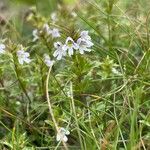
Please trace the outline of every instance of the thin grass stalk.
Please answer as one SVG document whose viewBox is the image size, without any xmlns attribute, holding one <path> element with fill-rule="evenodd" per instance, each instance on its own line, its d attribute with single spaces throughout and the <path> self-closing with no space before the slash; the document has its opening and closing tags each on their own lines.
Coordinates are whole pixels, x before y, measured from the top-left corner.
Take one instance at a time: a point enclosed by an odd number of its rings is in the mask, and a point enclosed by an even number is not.
<svg viewBox="0 0 150 150">
<path fill-rule="evenodd" d="M 52 118 L 52 120 L 54 124 L 55 128 L 58 134 L 60 132 L 59 129 L 58 125 L 54 116 L 54 113 L 53 113 L 51 101 L 49 97 L 49 92 L 48 91 L 49 87 L 48 86 L 50 74 L 52 67 L 52 65 L 49 69 L 46 80 L 46 96 L 49 109 L 50 114 Z M 68 150 L 68 148 L 65 142 L 63 140 L 62 142 L 65 149 L 66 150 Z"/>
</svg>

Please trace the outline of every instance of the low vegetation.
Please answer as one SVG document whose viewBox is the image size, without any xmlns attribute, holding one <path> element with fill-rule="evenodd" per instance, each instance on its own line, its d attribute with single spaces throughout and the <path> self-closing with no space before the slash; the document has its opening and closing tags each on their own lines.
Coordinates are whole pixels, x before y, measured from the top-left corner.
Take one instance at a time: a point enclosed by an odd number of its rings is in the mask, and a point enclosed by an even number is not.
<svg viewBox="0 0 150 150">
<path fill-rule="evenodd" d="M 146 150 L 150 149 L 150 50 L 150 23 L 149 0 L 88 0 L 84 1 L 80 0 L 66 1 L 53 0 L 39 1 L 20 1 L 16 0 L 6 3 L 0 20 L 1 24 L 0 32 L 1 36 L 0 41 L 0 149 L 5 150 L 44 150 L 52 149 L 77 150 Z"/>
</svg>

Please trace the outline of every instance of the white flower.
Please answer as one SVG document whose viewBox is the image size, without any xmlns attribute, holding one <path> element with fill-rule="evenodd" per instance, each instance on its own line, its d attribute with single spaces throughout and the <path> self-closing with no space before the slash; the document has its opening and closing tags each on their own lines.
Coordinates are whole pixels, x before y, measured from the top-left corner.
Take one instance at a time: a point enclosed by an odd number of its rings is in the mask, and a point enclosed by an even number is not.
<svg viewBox="0 0 150 150">
<path fill-rule="evenodd" d="M 88 34 L 88 31 L 83 31 L 80 33 L 80 37 L 77 41 L 78 46 L 79 48 L 78 47 L 80 54 L 84 54 L 84 51 L 86 51 L 90 52 L 91 50 L 89 48 L 94 45 L 91 40 L 91 38 Z"/>
<path fill-rule="evenodd" d="M 88 31 L 83 31 L 80 33 L 80 37 L 83 39 L 87 40 L 91 40 L 91 38 L 88 34 Z"/>
<path fill-rule="evenodd" d="M 34 42 L 39 39 L 38 32 L 37 28 L 36 30 L 35 28 L 32 33 L 32 34 L 34 38 L 33 37 L 33 42 Z"/>
<path fill-rule="evenodd" d="M 60 33 L 58 29 L 56 28 L 50 29 L 49 25 L 47 23 L 43 25 L 43 29 L 45 30 L 48 35 L 52 35 L 53 39 L 54 38 L 60 37 Z"/>
<path fill-rule="evenodd" d="M 59 141 L 67 142 L 68 140 L 67 136 L 65 136 L 70 134 L 70 132 L 68 130 L 62 127 L 60 127 L 56 137 L 56 140 Z"/>
<path fill-rule="evenodd" d="M 57 28 L 53 28 L 50 32 L 53 38 L 55 38 L 60 37 L 60 33 L 58 29 Z"/>
<path fill-rule="evenodd" d="M 30 55 L 29 53 L 24 51 L 23 48 L 22 49 L 17 51 L 18 60 L 21 65 L 25 62 L 28 63 L 32 62 L 31 61 L 31 59 L 27 57 L 31 56 Z"/>
<path fill-rule="evenodd" d="M 69 56 L 73 55 L 73 51 L 74 49 L 77 50 L 78 48 L 78 46 L 71 37 L 67 37 L 65 44 L 63 47 L 65 50 L 69 50 L 68 51 Z"/>
<path fill-rule="evenodd" d="M 44 55 L 44 62 L 48 67 L 52 67 L 55 61 L 50 59 L 49 55 L 45 54 Z"/>
<path fill-rule="evenodd" d="M 53 56 L 57 58 L 57 60 L 61 60 L 63 56 L 66 56 L 66 51 L 63 47 L 63 44 L 60 42 L 56 42 L 55 41 L 54 46 L 56 49 L 56 50 L 53 55 Z"/>
<path fill-rule="evenodd" d="M 5 52 L 5 50 L 6 46 L 4 44 L 0 44 L 0 54 L 4 54 Z"/>
<path fill-rule="evenodd" d="M 51 13 L 51 18 L 53 22 L 54 23 L 58 21 L 57 15 L 56 12 L 52 12 L 54 13 Z"/>
<path fill-rule="evenodd" d="M 77 40 L 77 43 L 79 47 L 78 49 L 79 49 L 80 54 L 84 54 L 84 51 L 86 51 L 90 52 L 91 50 L 89 48 L 94 45 L 93 44 L 90 40 L 87 40 L 80 38 Z"/>
</svg>

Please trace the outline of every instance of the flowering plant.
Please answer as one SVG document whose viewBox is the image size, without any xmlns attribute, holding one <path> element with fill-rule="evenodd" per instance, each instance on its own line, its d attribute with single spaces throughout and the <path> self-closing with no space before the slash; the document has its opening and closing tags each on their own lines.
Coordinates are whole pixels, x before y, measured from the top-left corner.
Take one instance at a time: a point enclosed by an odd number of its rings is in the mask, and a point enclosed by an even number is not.
<svg viewBox="0 0 150 150">
<path fill-rule="evenodd" d="M 149 94 L 150 67 L 149 32 L 149 10 L 148 6 L 144 5 L 144 1 L 137 2 L 135 8 L 135 2 L 111 0 L 107 1 L 103 0 L 89 0 L 85 1 L 79 0 L 36 1 L 36 4 L 31 0 L 20 5 L 21 1 L 13 0 L 8 8 L 8 15 L 4 16 L 4 20 L 2 23 L 0 15 L 0 98 L 0 149 L 28 150 L 29 149 L 62 149 L 69 150 L 79 149 L 83 150 L 116 149 L 149 149 L 150 146 L 148 142 L 149 138 Z M 2 9 L 0 1 L 0 14 Z M 27 7 L 32 3 L 33 7 Z"/>
</svg>

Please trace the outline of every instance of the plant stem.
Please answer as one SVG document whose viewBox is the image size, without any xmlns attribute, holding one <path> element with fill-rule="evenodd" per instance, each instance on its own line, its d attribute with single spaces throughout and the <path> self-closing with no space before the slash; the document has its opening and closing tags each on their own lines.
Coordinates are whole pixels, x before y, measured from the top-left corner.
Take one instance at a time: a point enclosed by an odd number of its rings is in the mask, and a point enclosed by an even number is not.
<svg viewBox="0 0 150 150">
<path fill-rule="evenodd" d="M 49 96 L 48 90 L 48 86 L 50 74 L 52 67 L 50 67 L 47 75 L 46 82 L 46 96 L 48 104 L 50 114 L 52 118 L 52 120 L 54 123 L 54 125 L 56 129 L 57 133 L 61 132 L 59 131 L 59 127 L 58 126 L 55 118 L 53 113 L 52 106 Z M 68 150 L 68 148 L 65 142 L 63 140 L 62 142 L 65 149 L 66 150 Z"/>
<path fill-rule="evenodd" d="M 22 82 L 19 75 L 18 68 L 16 63 L 14 63 L 15 67 L 15 71 L 17 76 L 18 81 L 21 87 L 29 102 L 30 105 L 31 101 L 31 100 Z"/>
<path fill-rule="evenodd" d="M 75 106 L 73 95 L 72 82 L 70 84 L 70 92 L 72 105 L 72 109 L 75 117 L 75 120 L 77 128 L 77 132 L 78 134 L 81 147 L 81 150 L 84 150 L 84 147 L 82 143 L 83 143 L 82 140 L 81 133 L 80 132 L 80 128 L 78 122 L 76 111 Z"/>
</svg>

